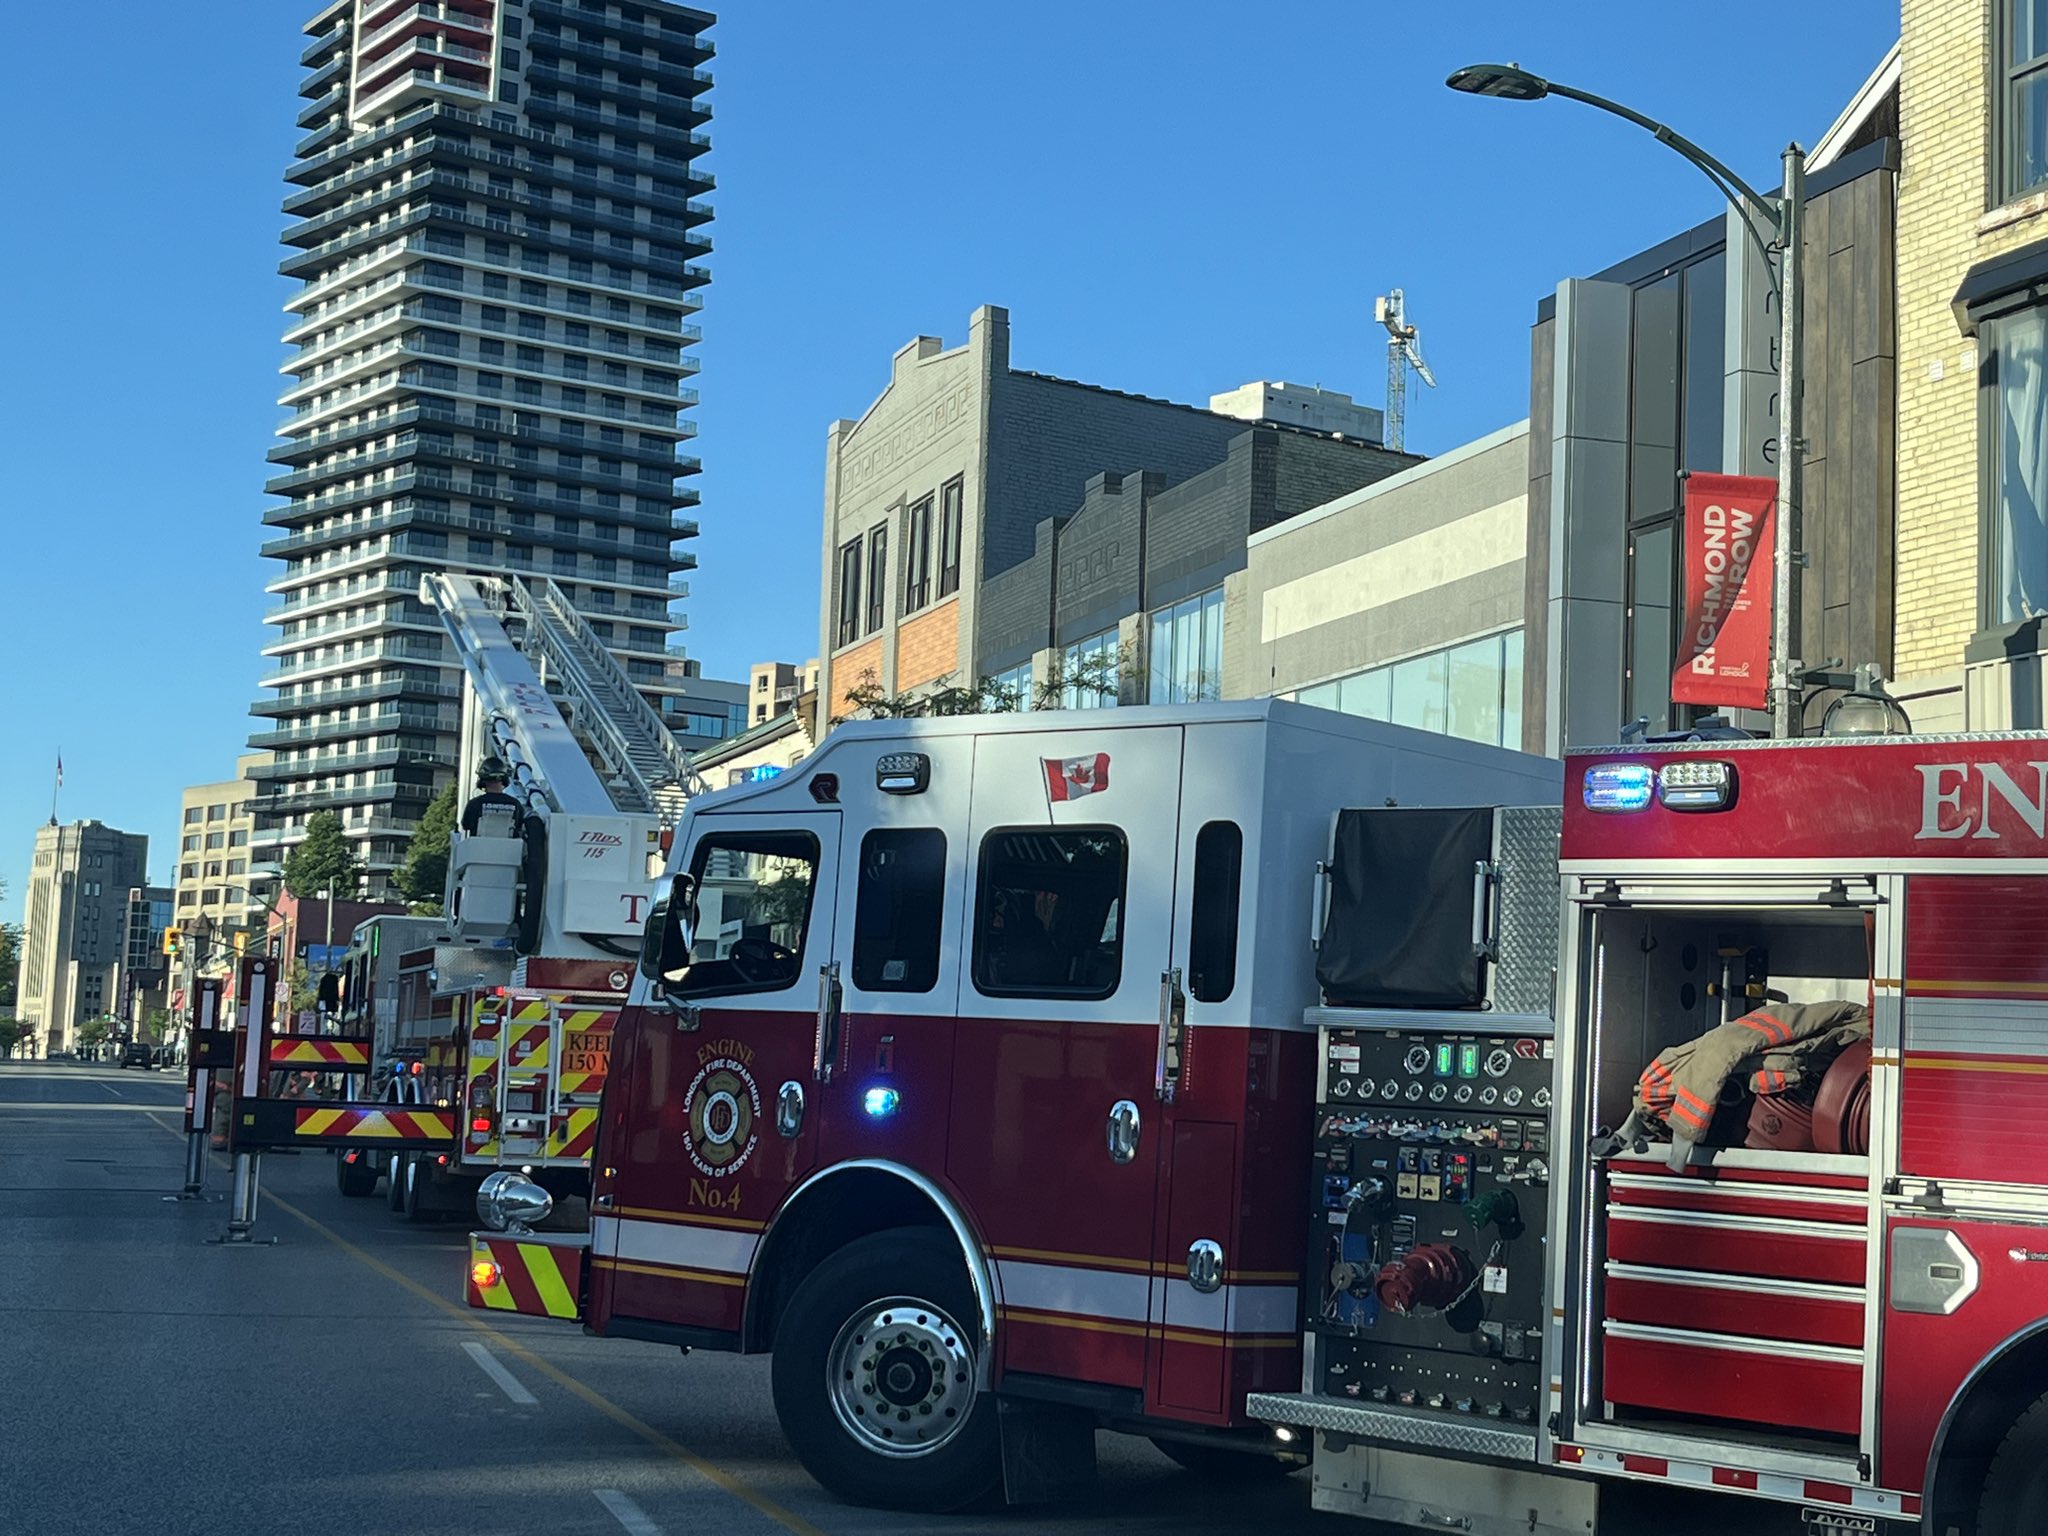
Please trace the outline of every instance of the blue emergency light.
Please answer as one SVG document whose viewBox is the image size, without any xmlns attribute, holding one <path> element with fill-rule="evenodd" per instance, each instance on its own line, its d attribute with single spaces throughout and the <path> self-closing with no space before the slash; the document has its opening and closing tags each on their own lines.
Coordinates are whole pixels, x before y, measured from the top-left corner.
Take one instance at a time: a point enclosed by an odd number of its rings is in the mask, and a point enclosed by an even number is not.
<svg viewBox="0 0 2048 1536">
<path fill-rule="evenodd" d="M 874 1087 L 866 1090 L 863 1097 L 863 1111 L 871 1118 L 885 1118 L 893 1114 L 900 1104 L 900 1095 L 896 1089 L 888 1087 Z"/>
<path fill-rule="evenodd" d="M 1588 810 L 1612 813 L 1641 811 L 1652 803 L 1656 785 L 1656 775 L 1650 767 L 1637 764 L 1603 764 L 1587 768 L 1582 783 L 1582 803 Z"/>
</svg>

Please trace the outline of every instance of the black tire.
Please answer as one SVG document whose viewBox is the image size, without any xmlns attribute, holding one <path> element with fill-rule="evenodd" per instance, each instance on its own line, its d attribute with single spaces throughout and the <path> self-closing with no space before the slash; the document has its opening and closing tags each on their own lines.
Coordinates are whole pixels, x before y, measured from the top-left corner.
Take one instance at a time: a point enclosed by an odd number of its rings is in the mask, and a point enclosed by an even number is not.
<svg viewBox="0 0 2048 1536">
<path fill-rule="evenodd" d="M 338 1189 L 342 1196 L 349 1198 L 363 1198 L 374 1194 L 378 1176 L 374 1162 L 359 1156 L 356 1162 L 350 1163 L 346 1152 L 338 1152 L 335 1156 Z"/>
<path fill-rule="evenodd" d="M 1151 1442 L 1158 1450 L 1188 1473 L 1205 1481 L 1220 1483 L 1243 1483 L 1273 1481 L 1307 1467 L 1306 1458 L 1219 1444 L 1155 1438 Z"/>
<path fill-rule="evenodd" d="M 970 1504 L 994 1488 L 1002 1472 L 994 1396 L 974 1390 L 974 1366 L 983 1345 L 974 1295 L 958 1249 L 949 1237 L 929 1229 L 900 1227 L 861 1239 L 832 1254 L 802 1281 L 778 1323 L 772 1361 L 773 1396 L 778 1418 L 800 1462 L 822 1486 L 850 1502 L 909 1511 L 947 1512 Z M 882 1449 L 881 1439 L 899 1434 L 938 1438 L 922 1450 Z M 898 1395 L 897 1422 L 866 1416 L 865 1404 Z M 866 1340 L 897 1321 L 902 1325 L 886 1350 Z M 953 1360 L 941 1371 L 931 1367 L 950 1353 Z"/>
<path fill-rule="evenodd" d="M 1976 1523 L 1977 1536 L 2016 1536 L 2020 1533 L 2048 1531 L 2048 1395 L 2043 1396 L 2018 1418 L 1992 1458 L 1984 1483 Z"/>
<path fill-rule="evenodd" d="M 387 1179 L 386 1196 L 388 1209 L 395 1213 L 402 1213 L 404 1209 L 403 1192 L 406 1157 L 404 1153 L 395 1153 L 386 1158 L 380 1155 L 377 1160 L 384 1165 Z"/>
</svg>

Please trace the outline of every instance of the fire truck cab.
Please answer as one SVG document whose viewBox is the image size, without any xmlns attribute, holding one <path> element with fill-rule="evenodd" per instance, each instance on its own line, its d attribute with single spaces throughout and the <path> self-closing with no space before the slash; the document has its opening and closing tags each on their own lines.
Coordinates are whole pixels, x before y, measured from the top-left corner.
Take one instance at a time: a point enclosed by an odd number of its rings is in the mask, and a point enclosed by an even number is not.
<svg viewBox="0 0 2048 1536">
<path fill-rule="evenodd" d="M 1182 707 L 852 723 L 789 774 L 692 800 L 615 1041 L 594 1166 L 588 1251 L 546 1278 L 529 1275 L 533 1240 L 473 1242 L 472 1302 L 527 1311 L 540 1291 L 581 1291 L 579 1314 L 595 1334 L 773 1354 L 779 1417 L 806 1468 L 842 1496 L 901 1507 L 957 1508 L 1005 1477 L 1012 1497 L 1031 1496 L 1031 1470 L 1087 1463 L 1098 1425 L 1136 1430 L 1185 1461 L 1228 1447 L 1271 1460 L 1275 1442 L 1245 1417 L 1245 1394 L 1298 1381 L 1304 1163 L 1316 1060 L 1311 1003 L 1321 867 L 1341 807 L 1555 804 L 1558 765 L 1517 753 L 1272 700 Z"/>
</svg>

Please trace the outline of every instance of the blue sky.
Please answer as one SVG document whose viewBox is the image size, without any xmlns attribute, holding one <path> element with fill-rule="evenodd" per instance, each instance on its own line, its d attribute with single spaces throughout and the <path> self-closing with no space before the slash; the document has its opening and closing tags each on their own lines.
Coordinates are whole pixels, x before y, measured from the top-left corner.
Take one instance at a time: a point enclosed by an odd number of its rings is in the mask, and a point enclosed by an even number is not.
<svg viewBox="0 0 2048 1536">
<path fill-rule="evenodd" d="M 871 403 L 895 349 L 920 332 L 958 342 L 977 303 L 1010 308 L 1015 365 L 1188 402 L 1256 377 L 1317 383 L 1381 403 L 1385 355 L 1371 299 L 1400 284 L 1442 387 L 1410 394 L 1409 447 L 1438 452 L 1527 414 L 1528 326 L 1543 294 L 1718 212 L 1710 188 L 1645 134 L 1569 103 L 1511 104 L 1454 96 L 1440 82 L 1459 63 L 1506 58 L 1665 118 L 1760 185 L 1773 184 L 1786 138 L 1817 139 L 1897 35 L 1897 8 L 1880 0 L 1723 0 L 1710 22 L 1697 7 L 1586 0 L 1471 0 L 1406 8 L 1360 0 L 1299 0 L 1275 12 L 1212 0 L 1043 0 L 1031 6 L 936 0 L 757 0 L 727 6 L 717 28 L 713 284 L 704 292 L 699 562 L 686 637 L 713 676 L 816 653 L 823 432 Z M 198 26 L 167 25 L 163 0 L 97 0 L 87 55 L 70 6 L 13 6 L 0 67 L 0 167 L 0 360 L 0 707 L 0 917 L 15 918 L 60 748 L 67 776 L 60 812 L 151 834 L 153 877 L 169 878 L 180 787 L 227 776 L 252 724 L 270 564 L 255 557 L 281 358 L 280 177 L 297 138 L 299 29 L 313 0 L 231 0 Z M 1775 47 L 1788 22 L 1803 51 Z"/>
</svg>

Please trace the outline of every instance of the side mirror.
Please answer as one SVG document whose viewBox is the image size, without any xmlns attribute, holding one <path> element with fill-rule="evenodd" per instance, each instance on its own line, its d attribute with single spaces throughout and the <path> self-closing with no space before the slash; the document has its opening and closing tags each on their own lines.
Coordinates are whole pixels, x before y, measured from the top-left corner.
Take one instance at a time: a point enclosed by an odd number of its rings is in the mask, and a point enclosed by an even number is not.
<svg viewBox="0 0 2048 1536">
<path fill-rule="evenodd" d="M 664 976 L 686 968 L 693 947 L 697 915 L 695 879 L 686 872 L 673 876 L 668 895 L 656 901 L 650 912 L 644 930 L 639 964 L 642 975 L 659 986 L 664 985 Z"/>
</svg>

